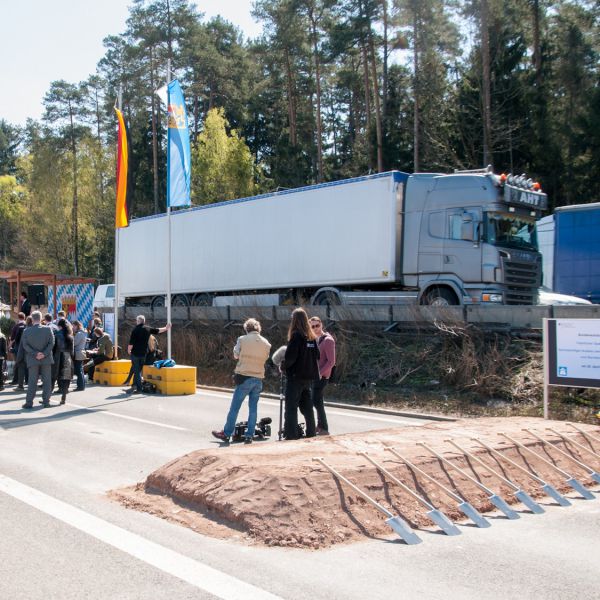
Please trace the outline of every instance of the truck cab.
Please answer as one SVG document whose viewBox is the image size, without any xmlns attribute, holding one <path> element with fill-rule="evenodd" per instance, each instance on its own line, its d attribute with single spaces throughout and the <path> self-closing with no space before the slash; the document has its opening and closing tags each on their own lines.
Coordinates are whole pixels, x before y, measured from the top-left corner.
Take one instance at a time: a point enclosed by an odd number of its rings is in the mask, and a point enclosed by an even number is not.
<svg viewBox="0 0 600 600">
<path fill-rule="evenodd" d="M 409 177 L 406 186 L 404 206 L 405 250 L 402 259 L 404 285 L 418 288 L 420 303 L 434 305 L 475 304 L 535 304 L 542 276 L 541 259 L 536 237 L 535 222 L 547 208 L 547 196 L 532 182 L 524 177 L 503 176 L 495 175 L 489 168 L 481 171 L 464 171 L 449 175 L 416 174 Z M 409 248 L 418 248 L 418 252 L 409 252 Z"/>
</svg>

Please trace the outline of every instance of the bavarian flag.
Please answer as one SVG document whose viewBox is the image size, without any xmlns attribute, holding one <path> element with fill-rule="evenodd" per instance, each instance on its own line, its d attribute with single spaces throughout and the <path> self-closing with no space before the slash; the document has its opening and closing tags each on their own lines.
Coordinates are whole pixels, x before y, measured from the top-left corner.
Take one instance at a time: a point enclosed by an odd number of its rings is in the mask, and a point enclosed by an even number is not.
<svg viewBox="0 0 600 600">
<path fill-rule="evenodd" d="M 167 85 L 168 102 L 167 179 L 167 207 L 174 207 L 190 206 L 191 202 L 190 194 L 191 166 L 190 140 L 187 117 L 183 93 L 178 80 L 173 80 Z"/>
<path fill-rule="evenodd" d="M 121 111 L 115 107 L 118 120 L 117 166 L 116 169 L 116 205 L 115 228 L 127 227 L 129 223 L 128 192 L 128 172 L 129 168 L 128 151 L 128 134 L 123 115 Z"/>
</svg>

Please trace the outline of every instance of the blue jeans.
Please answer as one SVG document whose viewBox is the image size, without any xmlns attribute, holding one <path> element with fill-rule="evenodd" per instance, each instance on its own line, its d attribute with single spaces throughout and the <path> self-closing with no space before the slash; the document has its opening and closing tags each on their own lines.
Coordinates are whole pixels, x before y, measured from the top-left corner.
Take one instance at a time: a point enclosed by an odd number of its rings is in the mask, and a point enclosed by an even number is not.
<svg viewBox="0 0 600 600">
<path fill-rule="evenodd" d="M 74 360 L 74 371 L 76 376 L 77 382 L 77 390 L 85 390 L 85 379 L 83 370 L 83 366 L 84 360 Z"/>
<path fill-rule="evenodd" d="M 145 360 L 145 356 L 138 357 L 140 356 L 131 355 L 131 363 L 134 371 L 133 376 L 133 385 L 137 390 L 138 392 L 142 392 L 142 371 L 144 364 Z"/>
<path fill-rule="evenodd" d="M 242 404 L 246 397 L 249 396 L 249 412 L 245 437 L 253 438 L 257 419 L 257 409 L 260 393 L 262 390 L 262 380 L 258 378 L 250 377 L 235 388 L 232 399 L 224 430 L 225 435 L 229 437 L 233 435 L 238 414 Z"/>
</svg>

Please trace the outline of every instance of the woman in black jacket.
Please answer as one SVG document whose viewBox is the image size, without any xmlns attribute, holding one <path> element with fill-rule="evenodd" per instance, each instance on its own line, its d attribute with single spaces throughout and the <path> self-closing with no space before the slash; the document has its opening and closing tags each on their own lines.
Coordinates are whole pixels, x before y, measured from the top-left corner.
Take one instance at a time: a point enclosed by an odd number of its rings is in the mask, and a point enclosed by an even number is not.
<svg viewBox="0 0 600 600">
<path fill-rule="evenodd" d="M 315 437 L 316 431 L 311 394 L 312 383 L 319 379 L 318 363 L 319 359 L 319 350 L 306 313 L 301 307 L 293 311 L 288 333 L 288 342 L 284 360 L 287 382 L 285 398 L 285 413 L 284 436 L 287 440 L 299 439 L 298 422 L 298 407 L 306 419 L 306 437 Z"/>
<path fill-rule="evenodd" d="M 57 378 L 59 389 L 61 396 L 60 405 L 65 404 L 69 386 L 73 376 L 73 364 L 74 342 L 71 325 L 64 319 L 60 319 L 57 324 L 58 328 L 55 338 L 56 353 L 55 354 L 55 361 L 57 361 Z"/>
</svg>

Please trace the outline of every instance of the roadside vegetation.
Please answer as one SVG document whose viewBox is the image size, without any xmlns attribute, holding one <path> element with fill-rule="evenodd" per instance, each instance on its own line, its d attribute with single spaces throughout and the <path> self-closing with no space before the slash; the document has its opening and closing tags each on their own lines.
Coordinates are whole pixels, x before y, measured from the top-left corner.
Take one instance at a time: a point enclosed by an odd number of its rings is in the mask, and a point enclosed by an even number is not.
<svg viewBox="0 0 600 600">
<path fill-rule="evenodd" d="M 377 326 L 340 323 L 330 329 L 336 338 L 338 363 L 333 381 L 326 389 L 326 397 L 341 402 L 460 416 L 542 416 L 543 374 L 541 335 L 514 337 L 507 333 L 489 333 L 472 326 L 439 326 L 435 328 L 385 333 Z M 232 349 L 237 338 L 242 332 L 239 326 L 224 328 L 222 323 L 190 323 L 184 327 L 175 327 L 173 335 L 173 355 L 179 363 L 197 365 L 199 384 L 232 388 L 233 367 Z M 596 423 L 595 413 L 600 409 L 600 392 L 592 389 L 551 388 L 551 414 L 553 418 Z M 272 344 L 272 351 L 285 344 L 287 330 L 283 324 L 272 326 L 266 323 L 263 333 Z M 268 365 L 264 391 L 279 393 L 280 377 L 275 367 Z M 122 341 L 129 334 L 122 330 Z"/>
</svg>

